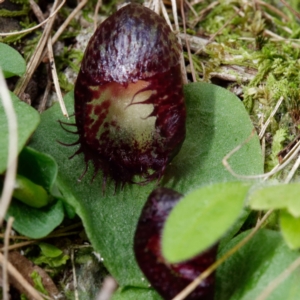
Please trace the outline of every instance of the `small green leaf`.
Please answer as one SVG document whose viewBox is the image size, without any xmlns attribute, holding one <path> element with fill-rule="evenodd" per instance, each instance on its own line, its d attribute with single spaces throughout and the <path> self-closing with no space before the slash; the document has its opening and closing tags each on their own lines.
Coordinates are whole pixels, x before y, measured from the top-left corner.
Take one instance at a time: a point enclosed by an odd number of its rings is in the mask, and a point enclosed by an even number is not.
<svg viewBox="0 0 300 300">
<path fill-rule="evenodd" d="M 300 248 L 300 217 L 295 217 L 289 213 L 285 210 L 281 210 L 280 213 L 280 225 L 282 234 L 288 246 L 292 249 L 296 249 Z"/>
<path fill-rule="evenodd" d="M 69 258 L 69 256 L 65 255 L 64 255 L 63 251 L 59 249 L 53 245 L 46 243 L 42 242 L 38 244 L 39 248 L 40 246 L 41 252 L 40 256 L 34 259 L 33 260 L 34 263 L 38 265 L 42 265 L 44 264 L 50 267 L 59 267 L 65 264 Z"/>
<path fill-rule="evenodd" d="M 30 275 L 30 276 L 32 279 L 34 283 L 34 288 L 37 289 L 37 290 L 45 295 L 48 295 L 48 293 L 44 286 L 42 282 L 42 279 L 40 275 L 37 271 L 33 271 Z"/>
<path fill-rule="evenodd" d="M 45 256 L 53 258 L 60 256 L 63 253 L 62 250 L 61 250 L 53 245 L 47 243 L 41 242 L 37 244 L 40 247 L 41 251 Z"/>
<path fill-rule="evenodd" d="M 15 218 L 14 219 L 13 228 L 19 232 L 19 233 L 31 238 L 38 239 L 46 236 L 56 228 L 62 221 L 64 217 L 64 211 L 62 202 L 59 199 L 57 202 L 51 205 L 46 206 L 42 208 L 34 208 L 27 205 L 19 201 L 12 201 L 7 213 L 6 219 L 11 216 Z"/>
<path fill-rule="evenodd" d="M 300 203 L 299 199 L 300 189 L 300 183 L 292 183 L 288 184 L 279 184 L 272 186 L 268 186 L 257 190 L 252 193 L 249 198 L 249 204 L 251 208 L 257 210 L 280 209 L 285 208 L 295 217 L 300 217 Z"/>
<path fill-rule="evenodd" d="M 231 256 L 217 269 L 216 278 L 215 299 L 220 300 L 254 300 L 262 293 L 273 280 L 289 267 L 292 262 L 299 258 L 299 253 L 295 251 L 290 250 L 282 238 L 279 232 L 264 229 L 259 231 L 250 241 Z M 299 267 L 282 282 L 276 285 L 276 288 L 268 298 L 268 300 L 298 300 L 300 293 L 300 287 L 299 283 L 300 273 Z M 222 249 L 217 253 L 219 258 L 232 248 L 252 231 L 250 230 L 240 234 L 232 240 Z"/>
<path fill-rule="evenodd" d="M 30 180 L 23 176 L 19 175 L 16 176 L 15 186 L 13 194 L 13 197 L 32 207 L 40 208 L 41 207 L 46 206 L 53 199 L 46 191 L 43 187 L 34 183 Z"/>
<path fill-rule="evenodd" d="M 17 115 L 18 129 L 18 152 L 20 152 L 34 131 L 37 127 L 40 121 L 40 117 L 38 112 L 27 104 L 18 99 L 15 95 L 11 93 L 12 102 Z M 7 119 L 2 103 L 0 98 L 0 157 L 0 175 L 5 171 L 7 167 L 8 149 L 8 145 L 9 137 L 8 132 Z"/>
<path fill-rule="evenodd" d="M 66 264 L 66 263 L 69 259 L 69 257 L 70 256 L 61 254 L 59 257 L 58 257 L 53 258 L 42 255 L 35 259 L 33 259 L 33 262 L 37 265 L 46 265 L 51 268 L 56 268 Z"/>
<path fill-rule="evenodd" d="M 21 76 L 25 73 L 26 69 L 26 64 L 24 59 L 20 54 L 20 53 L 13 48 L 3 43 L 0 43 L 0 67 L 4 73 L 4 77 L 7 78 L 17 75 L 17 76 Z"/>
<path fill-rule="evenodd" d="M 220 183 L 203 187 L 189 194 L 182 199 L 180 201 L 171 212 L 166 222 L 162 237 L 162 250 L 163 254 L 168 261 L 172 263 L 180 262 L 192 258 L 214 244 L 219 239 L 225 234 L 238 218 L 242 210 L 244 201 L 250 186 L 249 184 L 238 182 L 229 182 L 225 183 Z"/>
</svg>

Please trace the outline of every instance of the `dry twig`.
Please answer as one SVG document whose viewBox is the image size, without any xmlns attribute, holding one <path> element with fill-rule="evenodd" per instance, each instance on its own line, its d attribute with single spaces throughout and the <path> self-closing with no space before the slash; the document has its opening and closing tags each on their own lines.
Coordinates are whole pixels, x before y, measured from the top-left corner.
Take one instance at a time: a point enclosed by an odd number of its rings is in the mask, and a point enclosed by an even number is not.
<svg viewBox="0 0 300 300">
<path fill-rule="evenodd" d="M 287 22 L 291 21 L 290 20 L 282 11 L 278 9 L 274 6 L 270 4 L 263 1 L 257 0 L 255 0 L 255 4 L 256 3 L 259 5 L 267 7 L 270 11 L 272 11 L 282 18 L 284 20 Z"/>
<path fill-rule="evenodd" d="M 69 117 L 66 108 L 61 91 L 58 79 L 54 57 L 53 52 L 51 38 L 51 36 L 49 36 L 48 39 L 47 46 L 49 58 L 49 61 L 55 88 L 58 99 L 63 115 L 67 117 L 68 118 Z"/>
<path fill-rule="evenodd" d="M 58 77 L 54 58 L 52 46 L 53 44 L 51 37 L 51 35 L 50 34 L 47 43 L 48 56 L 50 67 L 51 72 L 54 83 L 55 89 L 58 99 L 60 106 L 64 116 L 68 117 L 68 115 L 63 99 L 60 87 L 58 80 Z M 36 15 L 39 19 L 41 22 L 44 18 L 42 12 L 37 4 L 32 0 L 29 1 L 33 2 L 32 7 L 34 7 L 34 11 Z M 51 87 L 51 83 L 48 81 L 46 90 L 48 90 L 48 94 L 49 92 Z M 43 99 L 43 103 L 45 103 L 46 99 Z M 40 56 L 43 57 L 43 55 Z M 46 91 L 45 93 L 47 95 Z"/>
<path fill-rule="evenodd" d="M 112 296 L 115 290 L 117 289 L 118 285 L 116 281 L 115 281 L 113 277 L 109 276 L 105 278 L 103 283 L 102 288 L 99 293 L 96 299 L 97 300 L 107 300 L 111 299 Z"/>
<path fill-rule="evenodd" d="M 21 248 L 25 246 L 37 243 L 40 241 L 47 239 L 47 240 L 53 238 L 65 237 L 66 236 L 77 235 L 80 233 L 76 231 L 76 232 L 59 233 L 55 234 L 51 234 L 43 238 L 38 239 L 34 240 L 30 240 L 25 242 L 22 242 L 10 245 L 8 248 L 9 251 Z M 2 248 L 0 248 L 0 252 L 4 251 L 4 247 Z"/>
<path fill-rule="evenodd" d="M 9 274 L 14 277 L 27 292 L 36 300 L 43 300 L 43 296 L 42 298 L 39 293 L 30 285 L 18 271 L 8 260 L 7 263 L 7 269 Z M 0 264 L 3 265 L 5 259 L 2 253 L 0 253 Z"/>
<path fill-rule="evenodd" d="M 18 142 L 18 128 L 17 119 L 9 92 L 1 69 L 0 70 L 0 97 L 2 100 L 3 107 L 7 117 L 8 131 L 9 140 L 8 143 L 8 151 L 7 166 L 6 175 L 4 179 L 2 192 L 0 204 L 0 228 L 2 225 L 2 223 L 9 205 L 13 192 L 16 174 L 17 168 Z"/>
<path fill-rule="evenodd" d="M 29 0 L 30 6 L 34 13 L 40 23 L 43 23 L 41 22 L 45 21 L 45 19 L 41 10 L 38 4 L 33 0 Z"/>
<path fill-rule="evenodd" d="M 74 17 L 80 12 L 83 7 L 87 4 L 88 0 L 83 0 L 79 2 L 77 6 L 70 14 L 64 22 L 56 32 L 54 36 L 52 38 L 52 45 L 55 44 L 59 37 L 63 32 L 69 24 Z"/>
<path fill-rule="evenodd" d="M 77 278 L 75 265 L 74 256 L 74 251 L 75 251 L 73 247 L 71 250 L 71 259 L 73 275 L 74 292 L 75 300 L 79 300 L 78 289 Z"/>
<path fill-rule="evenodd" d="M 2 271 L 3 277 L 2 275 L 3 280 L 2 284 L 3 300 L 8 300 L 9 298 L 9 286 L 7 272 L 8 253 L 9 239 L 10 234 L 12 226 L 14 219 L 13 217 L 9 217 L 6 228 L 5 232 L 4 247 L 4 258 L 2 266 Z"/>
<path fill-rule="evenodd" d="M 266 300 L 269 296 L 285 279 L 294 271 L 299 267 L 300 267 L 300 257 L 299 257 L 291 264 L 277 277 L 271 282 L 268 285 L 263 292 L 255 299 L 258 300 Z"/>
<path fill-rule="evenodd" d="M 264 30 L 265 35 L 273 37 L 272 41 L 276 42 L 276 41 L 288 43 L 295 48 L 300 48 L 300 44 L 299 43 L 291 42 L 291 40 L 289 39 L 284 38 L 276 34 L 269 30 Z"/>
<path fill-rule="evenodd" d="M 165 6 L 163 1 L 161 0 L 160 1 L 160 5 L 162 12 L 163 15 L 167 23 L 172 31 L 174 31 L 174 30 L 171 23 L 170 19 Z"/>
<path fill-rule="evenodd" d="M 46 107 L 48 96 L 49 94 L 52 86 L 52 82 L 50 78 L 48 76 L 47 84 L 44 92 L 43 97 L 40 103 L 39 104 L 38 110 L 40 114 L 41 113 L 46 109 Z M 49 70 L 48 72 L 50 77 L 50 67 L 48 66 L 47 70 Z"/>
<path fill-rule="evenodd" d="M 284 182 L 285 183 L 289 183 L 298 169 L 300 165 L 300 157 L 299 155 L 295 163 L 290 171 L 287 176 Z"/>
<path fill-rule="evenodd" d="M 99 10 L 102 5 L 102 0 L 98 0 L 95 8 L 94 15 L 94 31 L 96 31 L 97 27 L 97 22 Z"/>
<path fill-rule="evenodd" d="M 289 152 L 282 160 L 280 164 L 276 165 L 270 172 L 262 174 L 254 175 L 241 175 L 234 172 L 230 165 L 229 166 L 228 160 L 232 155 L 241 149 L 242 146 L 249 142 L 249 140 L 253 137 L 254 133 L 254 129 L 251 135 L 242 143 L 236 147 L 231 151 L 223 158 L 222 162 L 226 169 L 235 177 L 241 179 L 257 179 L 262 178 L 264 181 L 285 168 L 299 153 L 300 149 L 300 139 Z"/>
<path fill-rule="evenodd" d="M 276 113 L 284 99 L 282 96 L 281 96 L 278 101 L 276 105 L 272 111 L 269 117 L 266 122 L 263 126 L 259 134 L 259 137 L 261 140 L 264 135 L 266 130 L 270 123 L 272 118 Z"/>
<path fill-rule="evenodd" d="M 297 18 L 300 18 L 300 13 L 298 12 L 294 9 L 293 8 L 291 5 L 284 0 L 280 0 Z"/>
<path fill-rule="evenodd" d="M 196 82 L 196 75 L 193 61 L 190 49 L 190 47 L 189 43 L 187 39 L 185 39 L 186 46 L 188 51 L 189 61 L 191 69 L 192 77 L 193 78 L 193 82 Z M 181 13 L 183 24 L 184 32 L 185 38 L 186 36 L 186 24 L 184 8 L 184 0 L 181 0 L 180 3 Z"/>
<path fill-rule="evenodd" d="M 191 4 L 190 4 L 188 0 L 184 0 L 185 4 L 187 5 L 194 15 L 196 18 L 198 15 L 198 14 Z"/>
<path fill-rule="evenodd" d="M 41 23 L 37 25 L 27 29 L 19 31 L 14 32 L 0 33 L 0 36 L 10 36 L 17 35 L 30 32 L 41 27 L 53 18 L 64 4 L 65 2 L 64 0 L 50 15 L 50 16 Z"/>
<path fill-rule="evenodd" d="M 21 98 L 21 97 L 25 90 L 34 72 L 39 64 L 41 56 L 44 50 L 46 43 L 51 32 L 52 27 L 56 14 L 54 14 L 55 10 L 56 12 L 58 11 L 57 7 L 59 7 L 59 8 L 64 4 L 65 0 L 63 0 L 63 1 L 60 6 L 58 6 L 58 4 L 59 0 L 55 0 L 55 1 L 52 8 L 51 16 L 48 20 L 42 35 L 36 48 L 30 60 L 27 65 L 27 68 L 25 73 L 18 82 L 16 87 L 14 93 Z"/>
</svg>

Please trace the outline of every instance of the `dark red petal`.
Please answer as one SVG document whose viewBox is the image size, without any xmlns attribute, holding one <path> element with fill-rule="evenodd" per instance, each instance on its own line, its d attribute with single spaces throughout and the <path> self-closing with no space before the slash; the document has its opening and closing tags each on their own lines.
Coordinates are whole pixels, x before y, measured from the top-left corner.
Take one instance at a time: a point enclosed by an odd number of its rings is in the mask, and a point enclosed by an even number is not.
<svg viewBox="0 0 300 300">
<path fill-rule="evenodd" d="M 176 37 L 171 31 L 165 20 L 149 9 L 139 4 L 129 4 L 118 11 L 103 22 L 98 28 L 91 39 L 86 50 L 82 64 L 81 70 L 87 78 L 94 85 L 102 84 L 111 82 L 126 83 L 131 82 L 150 77 L 158 73 L 162 73 L 179 64 L 179 59 L 181 50 Z"/>
<path fill-rule="evenodd" d="M 123 8 L 107 19 L 100 25 L 91 39 L 87 47 L 75 87 L 75 115 L 79 136 L 80 152 L 84 153 L 86 164 L 90 159 L 97 170 L 101 168 L 105 177 L 110 176 L 118 182 L 145 182 L 161 178 L 167 165 L 178 152 L 185 138 L 185 127 L 186 113 L 182 85 L 180 66 L 180 49 L 177 39 L 163 19 L 152 11 L 138 4 L 130 4 Z"/>
<path fill-rule="evenodd" d="M 161 239 L 160 239 L 165 221 L 171 211 L 180 199 L 182 195 L 170 189 L 164 188 L 158 188 L 151 193 L 142 211 L 137 227 L 134 239 L 134 250 L 137 261 L 141 269 L 151 284 L 164 299 L 168 300 L 174 297 L 213 263 L 216 258 L 217 246 L 214 246 L 203 253 L 192 259 L 182 263 L 174 264 L 169 264 L 162 255 L 161 250 Z M 193 300 L 213 300 L 214 296 L 214 274 L 212 274 L 201 283 L 186 299 Z"/>
</svg>

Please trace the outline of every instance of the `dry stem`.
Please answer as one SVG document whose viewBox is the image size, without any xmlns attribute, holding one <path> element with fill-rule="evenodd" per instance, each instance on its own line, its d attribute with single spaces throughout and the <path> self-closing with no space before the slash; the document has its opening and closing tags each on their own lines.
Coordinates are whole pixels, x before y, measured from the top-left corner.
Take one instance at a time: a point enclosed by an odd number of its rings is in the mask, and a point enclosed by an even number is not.
<svg viewBox="0 0 300 300">
<path fill-rule="evenodd" d="M 63 98 L 60 87 L 57 74 L 55 62 L 53 52 L 51 38 L 51 36 L 49 36 L 48 39 L 47 46 L 49 58 L 50 66 L 54 83 L 55 88 L 58 99 L 63 115 L 69 118 Z"/>
<path fill-rule="evenodd" d="M 102 288 L 99 293 L 96 299 L 97 300 L 107 300 L 111 299 L 112 296 L 115 290 L 117 289 L 118 285 L 116 281 L 115 281 L 113 277 L 109 276 L 105 278 L 103 283 Z"/>
<path fill-rule="evenodd" d="M 82 0 L 82 2 L 81 0 L 75 9 L 74 9 L 64 22 L 56 32 L 54 36 L 52 38 L 52 45 L 55 44 L 59 37 L 63 32 L 69 24 L 73 18 L 77 15 L 86 4 L 88 0 Z"/>
<path fill-rule="evenodd" d="M 264 135 L 266 130 L 269 125 L 272 118 L 275 114 L 279 108 L 284 99 L 282 96 L 281 96 L 278 101 L 276 105 L 272 111 L 269 117 L 266 122 L 263 126 L 259 134 L 259 139 L 263 139 L 262 138 Z"/>
<path fill-rule="evenodd" d="M 0 253 L 0 264 L 2 265 L 6 262 L 4 262 L 6 259 L 7 267 L 8 273 L 15 278 L 30 295 L 36 300 L 43 300 L 43 296 L 42 298 L 39 293 L 30 285 L 18 271 L 8 260 L 7 262 L 6 258 L 2 255 L 4 254 Z"/>
<path fill-rule="evenodd" d="M 2 100 L 4 110 L 7 117 L 8 131 L 8 135 L 9 139 L 8 144 L 8 151 L 7 166 L 6 175 L 4 179 L 3 187 L 0 204 L 0 228 L 2 225 L 2 223 L 9 205 L 13 192 L 16 175 L 17 167 L 18 143 L 18 128 L 17 119 L 12 102 L 1 68 L 0 69 L 0 97 Z"/>
<path fill-rule="evenodd" d="M 79 300 L 78 289 L 77 279 L 76 272 L 75 264 L 74 259 L 74 248 L 72 248 L 71 251 L 71 259 L 73 275 L 74 292 L 75 300 Z"/>
<path fill-rule="evenodd" d="M 196 77 L 194 65 L 192 57 L 189 43 L 187 39 L 185 39 L 185 41 L 188 52 L 189 59 L 191 70 L 193 81 L 193 82 L 197 82 Z M 180 2 L 181 14 L 183 23 L 184 33 L 186 37 L 186 22 L 184 8 L 184 0 L 181 0 Z"/>
<path fill-rule="evenodd" d="M 65 2 L 64 0 L 50 15 L 49 17 L 39 24 L 30 28 L 24 30 L 13 32 L 4 33 L 0 33 L 0 36 L 10 36 L 17 35 L 25 33 L 32 31 L 41 27 L 53 18 L 64 4 Z"/>
<path fill-rule="evenodd" d="M 56 14 L 53 13 L 59 10 L 57 9 L 59 0 L 55 0 L 55 1 L 52 8 L 51 16 L 48 20 L 42 35 L 36 48 L 30 60 L 27 65 L 27 68 L 25 73 L 18 82 L 14 92 L 17 96 L 21 97 L 25 90 L 30 80 L 40 61 L 41 56 L 45 47 L 46 43 L 51 32 L 52 27 Z M 63 1 L 59 7 L 60 7 L 64 4 L 65 0 L 63 0 Z"/>
<path fill-rule="evenodd" d="M 252 134 L 242 143 L 236 147 L 231 151 L 223 158 L 222 162 L 225 167 L 233 176 L 238 178 L 241 179 L 257 179 L 261 178 L 264 180 L 266 180 L 272 176 L 285 168 L 298 154 L 300 150 L 300 140 L 296 143 L 289 153 L 283 158 L 282 162 L 274 167 L 270 172 L 262 174 L 254 175 L 243 175 L 235 173 L 229 164 L 228 159 L 244 145 L 249 142 L 249 140 L 253 137 L 254 133 L 252 130 Z"/>
<path fill-rule="evenodd" d="M 102 0 L 98 0 L 95 8 L 94 15 L 94 31 L 96 31 L 97 27 L 97 22 L 99 10 L 102 5 Z M 87 2 L 87 0 L 84 1 Z"/>
<path fill-rule="evenodd" d="M 9 286 L 7 272 L 8 252 L 9 240 L 9 236 L 12 226 L 14 219 L 13 217 L 9 217 L 6 228 L 5 232 L 4 247 L 4 258 L 2 266 L 3 281 L 2 284 L 3 300 L 8 300 L 9 298 Z"/>
</svg>

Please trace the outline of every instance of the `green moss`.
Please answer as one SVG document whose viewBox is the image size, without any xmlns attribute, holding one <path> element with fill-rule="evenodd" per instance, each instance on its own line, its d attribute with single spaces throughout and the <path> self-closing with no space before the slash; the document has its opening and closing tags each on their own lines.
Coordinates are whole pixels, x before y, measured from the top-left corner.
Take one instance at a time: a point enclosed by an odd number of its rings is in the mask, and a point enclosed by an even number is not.
<svg viewBox="0 0 300 300">
<path fill-rule="evenodd" d="M 210 81 L 212 77 L 211 73 L 224 74 L 224 68 L 228 67 L 226 73 L 235 75 L 237 84 L 243 89 L 242 99 L 255 125 L 259 126 L 263 115 L 265 122 L 281 96 L 284 100 L 267 129 L 266 133 L 270 138 L 266 140 L 266 169 L 268 170 L 277 164 L 277 154 L 293 137 L 299 133 L 300 123 L 300 41 L 300 30 L 298 21 L 295 15 L 278 0 L 266 0 L 265 2 L 274 7 L 289 19 L 284 18 L 274 10 L 264 5 L 256 7 L 245 2 L 234 0 L 221 0 L 209 10 L 206 9 L 215 1 L 207 0 L 194 6 L 199 16 L 195 17 L 193 13 L 189 12 L 187 32 L 195 32 L 201 36 L 214 39 L 203 49 L 204 54 L 193 55 L 193 62 L 197 75 L 197 80 Z M 243 70 L 255 76 L 248 82 L 242 81 L 241 73 L 234 70 L 237 66 Z M 293 0 L 288 2 L 295 10 L 300 11 L 300 4 L 298 0 Z M 228 89 L 233 85 L 228 81 Z"/>
<path fill-rule="evenodd" d="M 34 288 L 40 292 L 45 295 L 48 295 L 48 293 L 44 286 L 42 282 L 42 278 L 41 277 L 37 271 L 33 271 L 35 272 L 32 272 L 32 274 L 30 274 L 30 276 L 32 279 L 34 283 Z"/>
<path fill-rule="evenodd" d="M 56 67 L 57 67 L 58 77 L 61 89 L 67 92 L 71 91 L 74 87 L 74 85 L 68 81 L 68 80 L 65 74 L 63 73 L 67 67 L 69 67 L 76 73 L 78 73 L 80 69 L 80 63 L 83 57 L 83 52 L 80 51 L 75 49 L 70 49 L 66 47 L 65 46 L 62 52 L 59 56 L 55 57 Z"/>
<path fill-rule="evenodd" d="M 35 35 L 30 39 L 29 38 L 25 39 L 24 43 L 23 52 L 24 52 L 23 54 L 26 61 L 30 61 L 29 60 L 35 50 L 35 48 L 37 44 L 40 39 L 42 32 L 40 31 L 35 31 Z"/>
<path fill-rule="evenodd" d="M 67 92 L 71 91 L 74 87 L 74 85 L 69 82 L 65 74 L 61 72 L 59 73 L 58 74 L 58 78 L 60 86 L 60 87 L 63 91 Z"/>
<path fill-rule="evenodd" d="M 9 0 L 12 2 L 17 4 L 21 4 L 29 6 L 29 1 L 27 0 Z"/>
<path fill-rule="evenodd" d="M 277 155 L 283 148 L 284 143 L 287 139 L 288 135 L 287 129 L 284 129 L 282 128 L 277 130 L 273 138 L 273 144 L 272 142 L 271 152 L 268 156 L 266 162 L 266 170 L 269 171 L 275 167 L 278 163 L 278 159 Z"/>
<path fill-rule="evenodd" d="M 0 9 L 0 17 L 14 17 L 27 15 L 29 11 L 29 9 L 25 7 L 24 9 L 17 11 L 12 11 L 4 9 Z"/>
<path fill-rule="evenodd" d="M 22 40 L 23 38 L 29 34 L 30 33 L 22 33 L 24 34 L 20 34 L 4 37 L 0 37 L 0 42 L 8 44 L 13 44 L 17 43 L 17 42 Z"/>
</svg>

